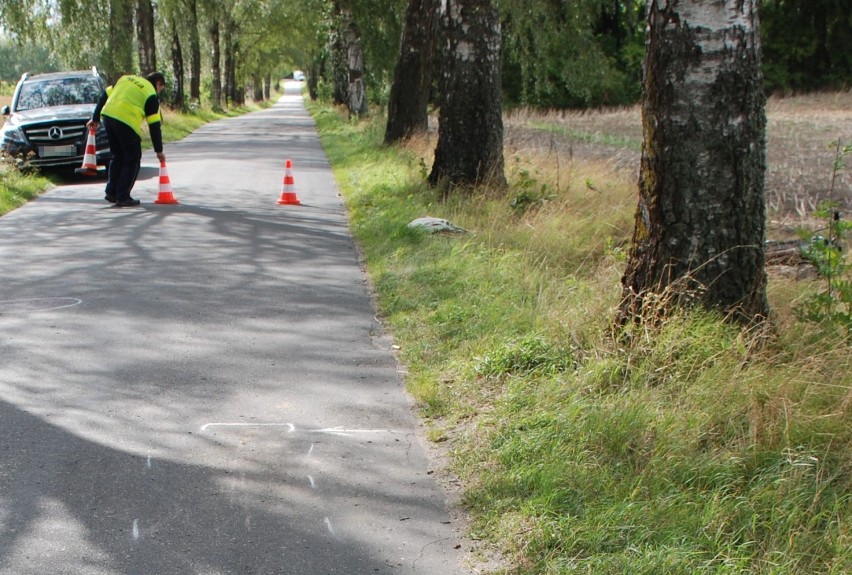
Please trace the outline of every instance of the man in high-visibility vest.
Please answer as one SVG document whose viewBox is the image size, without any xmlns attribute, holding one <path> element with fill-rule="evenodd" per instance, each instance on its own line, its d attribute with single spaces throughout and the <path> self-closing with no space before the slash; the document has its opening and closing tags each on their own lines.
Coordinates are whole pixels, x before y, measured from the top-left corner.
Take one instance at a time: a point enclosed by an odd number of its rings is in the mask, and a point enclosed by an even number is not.
<svg viewBox="0 0 852 575">
<path fill-rule="evenodd" d="M 119 207 L 139 206 L 141 202 L 130 195 L 138 175 L 142 154 L 141 143 L 142 133 L 141 129 L 142 121 L 147 122 L 152 143 L 157 157 L 161 163 L 166 161 L 163 151 L 161 125 L 162 119 L 158 94 L 165 88 L 165 79 L 162 73 L 153 73 L 145 77 L 130 75 L 123 76 L 112 86 L 108 87 L 94 110 L 92 118 L 87 125 L 96 128 L 103 121 L 112 155 L 105 192 L 105 199 Z"/>
</svg>

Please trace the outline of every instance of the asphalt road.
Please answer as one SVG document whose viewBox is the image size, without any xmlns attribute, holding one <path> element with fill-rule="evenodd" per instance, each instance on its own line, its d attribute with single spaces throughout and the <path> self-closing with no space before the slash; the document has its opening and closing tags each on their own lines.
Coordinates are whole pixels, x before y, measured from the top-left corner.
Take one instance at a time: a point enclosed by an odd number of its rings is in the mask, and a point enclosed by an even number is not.
<svg viewBox="0 0 852 575">
<path fill-rule="evenodd" d="M 144 202 L 139 208 L 111 208 L 103 199 L 104 180 L 75 180 L 0 218 L 0 575 L 199 575 L 462 574 L 442 490 L 437 487 L 387 340 L 380 332 L 336 185 L 297 86 L 290 84 L 284 97 L 270 109 L 207 125 L 181 142 L 165 145 L 171 188 L 180 205 L 154 205 L 160 190 L 156 158 L 148 151 L 133 195 Z M 303 205 L 279 205 L 286 158 L 293 161 L 294 192 Z"/>
</svg>

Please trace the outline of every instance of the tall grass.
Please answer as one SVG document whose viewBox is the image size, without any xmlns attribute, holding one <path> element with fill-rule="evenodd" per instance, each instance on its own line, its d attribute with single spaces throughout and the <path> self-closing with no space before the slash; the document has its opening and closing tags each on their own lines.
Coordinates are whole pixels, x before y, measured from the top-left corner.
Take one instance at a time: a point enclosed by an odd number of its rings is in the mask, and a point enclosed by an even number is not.
<svg viewBox="0 0 852 575">
<path fill-rule="evenodd" d="M 4 214 L 33 199 L 50 186 L 51 182 L 46 178 L 22 173 L 12 166 L 0 164 L 0 215 Z"/>
<path fill-rule="evenodd" d="M 611 322 L 620 293 L 619 279 L 632 226 L 636 184 L 603 164 L 523 149 L 507 149 L 508 191 L 459 193 L 444 201 L 424 184 L 435 140 L 425 137 L 402 147 L 382 147 L 382 118 L 355 125 L 333 110 L 316 105 L 312 110 L 348 206 L 352 224 L 377 295 L 379 311 L 398 343 L 409 386 L 431 427 L 430 437 L 449 452 L 452 472 L 463 486 L 463 503 L 471 518 L 469 550 L 475 555 L 497 550 L 505 560 L 496 572 L 511 574 L 839 574 L 852 572 L 852 453 L 850 356 L 848 342 L 827 328 L 797 324 L 790 309 L 809 286 L 773 278 L 769 291 L 776 317 L 774 333 L 741 331 L 702 311 L 675 313 L 662 326 L 640 330 L 628 339 L 611 338 Z M 469 233 L 434 236 L 407 228 L 409 221 L 425 215 L 447 218 Z"/>
</svg>

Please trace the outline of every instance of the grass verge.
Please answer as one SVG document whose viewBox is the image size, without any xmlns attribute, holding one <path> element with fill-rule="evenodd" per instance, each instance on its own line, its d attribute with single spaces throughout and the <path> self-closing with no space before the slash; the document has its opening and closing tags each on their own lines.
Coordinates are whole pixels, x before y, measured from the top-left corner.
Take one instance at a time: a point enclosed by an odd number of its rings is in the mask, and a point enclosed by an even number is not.
<svg viewBox="0 0 852 575">
<path fill-rule="evenodd" d="M 743 332 L 704 312 L 675 314 L 660 328 L 637 333 L 628 343 L 609 338 L 635 203 L 634 182 L 593 161 L 577 160 L 561 165 L 523 150 L 507 150 L 509 191 L 459 194 L 445 202 L 424 184 L 435 142 L 425 138 L 400 147 L 382 147 L 382 118 L 353 124 L 334 109 L 311 105 L 321 136 L 349 209 L 352 230 L 363 251 L 377 297 L 378 310 L 400 348 L 409 386 L 430 426 L 430 437 L 450 455 L 451 470 L 463 486 L 473 556 L 497 550 L 505 560 L 495 572 L 517 575 L 606 574 L 839 574 L 852 572 L 852 456 L 850 342 L 829 327 L 797 324 L 790 309 L 813 285 L 772 278 L 769 291 L 776 317 L 774 334 Z M 445 217 L 469 233 L 432 235 L 407 228 L 407 223 L 420 216 Z"/>
</svg>

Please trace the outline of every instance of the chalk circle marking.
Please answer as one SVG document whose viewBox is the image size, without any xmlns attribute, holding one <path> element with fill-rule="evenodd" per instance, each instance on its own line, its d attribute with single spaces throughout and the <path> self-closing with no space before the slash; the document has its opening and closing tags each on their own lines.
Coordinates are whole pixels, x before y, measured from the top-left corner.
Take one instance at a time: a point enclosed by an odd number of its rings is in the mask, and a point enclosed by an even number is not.
<svg viewBox="0 0 852 575">
<path fill-rule="evenodd" d="M 0 315 L 6 314 L 50 311 L 77 306 L 83 302 L 79 298 L 62 297 L 52 297 L 50 298 L 35 298 L 0 301 Z"/>
</svg>

